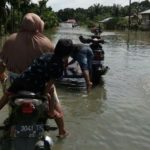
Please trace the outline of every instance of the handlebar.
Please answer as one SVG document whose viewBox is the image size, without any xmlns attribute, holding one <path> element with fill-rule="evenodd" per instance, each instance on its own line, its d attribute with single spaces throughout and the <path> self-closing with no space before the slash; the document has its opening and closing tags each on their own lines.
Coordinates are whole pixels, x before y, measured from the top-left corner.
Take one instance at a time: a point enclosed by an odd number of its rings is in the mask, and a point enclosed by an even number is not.
<svg viewBox="0 0 150 150">
<path fill-rule="evenodd" d="M 98 43 L 104 44 L 106 42 L 102 39 L 99 38 L 101 37 L 97 37 L 93 36 L 92 38 L 84 38 L 82 35 L 80 36 L 79 37 L 80 42 L 84 43 L 88 43 L 86 44 L 91 43 L 100 44 Z"/>
</svg>

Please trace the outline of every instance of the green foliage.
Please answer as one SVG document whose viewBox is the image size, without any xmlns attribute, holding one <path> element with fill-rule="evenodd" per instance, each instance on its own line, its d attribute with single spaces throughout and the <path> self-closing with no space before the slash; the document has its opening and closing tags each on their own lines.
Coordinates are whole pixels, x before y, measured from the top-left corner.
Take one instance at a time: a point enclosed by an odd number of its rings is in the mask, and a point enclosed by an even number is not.
<svg viewBox="0 0 150 150">
<path fill-rule="evenodd" d="M 57 14 L 58 17 L 60 21 L 64 22 L 65 21 L 69 19 L 75 18 L 76 14 L 75 16 L 75 10 L 73 9 L 67 8 L 63 10 L 60 10 Z"/>
<path fill-rule="evenodd" d="M 89 28 L 95 25 L 98 26 L 98 21 L 102 20 L 109 17 L 113 17 L 115 19 L 113 19 L 105 24 L 104 23 L 105 28 L 110 29 L 123 29 L 127 27 L 128 23 L 127 19 L 122 18 L 129 15 L 129 6 L 125 6 L 123 7 L 119 5 L 108 6 L 104 6 L 99 3 L 93 5 L 88 8 L 89 9 L 77 8 L 78 9 L 67 8 L 60 10 L 57 12 L 53 12 L 51 7 L 47 7 L 46 5 L 48 1 L 49 0 L 40 0 L 38 4 L 34 4 L 29 0 L 0 0 L 0 34 L 2 34 L 8 32 L 13 32 L 18 30 L 21 21 L 23 16 L 27 13 L 29 12 L 33 12 L 41 16 L 45 23 L 47 29 L 58 25 L 58 22 L 62 22 L 67 20 L 70 19 L 76 19 L 79 24 L 82 25 L 87 25 Z M 137 15 L 142 11 L 146 10 L 150 8 L 150 1 L 148 0 L 143 0 L 145 1 L 137 2 L 133 2 L 131 5 L 131 15 Z M 131 27 L 134 28 L 139 26 L 139 22 L 133 24 L 131 24 Z M 9 8 L 8 6 L 9 3 Z"/>
<path fill-rule="evenodd" d="M 32 0 L 0 0 L 0 33 L 1 35 L 7 32 L 12 33 L 10 32 L 14 32 L 18 30 L 22 19 L 25 14 L 29 12 L 32 12 L 37 14 L 40 15 L 45 22 L 46 26 L 47 29 L 58 25 L 58 19 L 56 15 L 57 14 L 53 12 L 51 7 L 47 7 L 46 4 L 49 1 L 47 0 L 42 0 L 38 3 L 40 4 L 34 4 L 30 1 Z M 9 8 L 8 9 L 7 4 L 9 4 Z"/>
<path fill-rule="evenodd" d="M 58 20 L 56 14 L 48 9 L 44 11 L 43 12 L 42 14 L 41 17 L 44 21 L 45 23 L 45 29 L 51 28 L 58 25 Z"/>
<path fill-rule="evenodd" d="M 97 24 L 98 22 L 99 21 L 109 17 L 110 17 L 114 18 L 103 25 L 107 29 L 124 29 L 128 27 L 128 19 L 127 21 L 124 17 L 129 15 L 129 6 L 124 6 L 124 7 L 120 5 L 106 6 L 100 5 L 99 3 L 91 6 L 87 9 L 78 8 L 76 9 L 67 8 L 63 10 L 58 11 L 57 14 L 59 21 L 65 21 L 68 19 L 74 18 L 75 19 L 81 24 L 79 25 L 85 25 L 85 24 L 89 27 L 93 26 L 93 24 Z M 150 2 L 149 0 L 145 0 L 141 2 L 133 2 L 131 5 L 131 15 L 138 15 L 139 13 L 140 12 L 146 10 L 150 8 Z M 139 24 L 135 24 L 134 23 L 133 28 L 137 26 L 139 26 Z"/>
<path fill-rule="evenodd" d="M 119 18 L 118 19 L 118 20 L 116 24 L 116 29 L 118 29 L 122 30 L 127 28 L 128 26 L 128 20 L 123 17 Z"/>
</svg>

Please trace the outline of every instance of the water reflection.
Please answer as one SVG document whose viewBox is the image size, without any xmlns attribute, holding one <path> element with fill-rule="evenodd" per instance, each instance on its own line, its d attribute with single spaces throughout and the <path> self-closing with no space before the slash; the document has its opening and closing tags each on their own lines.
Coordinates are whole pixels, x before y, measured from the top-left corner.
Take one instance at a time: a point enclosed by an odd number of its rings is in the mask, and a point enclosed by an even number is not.
<svg viewBox="0 0 150 150">
<path fill-rule="evenodd" d="M 105 88 L 103 79 L 101 77 L 101 83 L 100 83 L 93 88 L 91 93 L 88 95 L 87 100 L 87 107 L 90 113 L 94 112 L 96 113 L 98 112 L 103 113 L 105 109 L 105 106 L 104 101 L 107 100 L 107 92 Z"/>
<path fill-rule="evenodd" d="M 77 86 L 74 88 L 70 86 L 70 87 L 62 85 L 58 85 L 57 87 L 59 92 L 60 98 L 60 100 L 61 98 L 64 104 L 65 102 L 65 107 L 67 106 L 68 108 L 66 109 L 69 109 L 73 116 L 78 114 L 79 115 L 83 117 L 84 116 L 88 116 L 92 114 L 90 113 L 101 113 L 104 111 L 104 107 L 102 107 L 103 103 L 107 98 L 106 90 L 105 88 L 105 84 L 103 78 L 101 78 L 101 80 L 99 84 L 94 87 L 93 88 L 89 94 L 88 95 L 85 86 L 81 91 L 81 88 Z M 67 93 L 65 96 L 64 93 Z M 73 96 L 74 94 L 74 98 Z M 80 108 L 82 109 L 79 109 Z"/>
</svg>

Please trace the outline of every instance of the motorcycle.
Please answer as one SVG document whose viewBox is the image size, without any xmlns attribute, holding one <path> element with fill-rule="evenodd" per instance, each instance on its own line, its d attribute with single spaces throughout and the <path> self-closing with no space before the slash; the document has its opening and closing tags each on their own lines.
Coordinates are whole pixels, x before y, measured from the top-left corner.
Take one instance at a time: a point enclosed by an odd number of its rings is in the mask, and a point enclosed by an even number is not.
<svg viewBox="0 0 150 150">
<path fill-rule="evenodd" d="M 11 109 L 11 112 L 9 118 L 5 123 L 4 130 L 5 128 L 5 138 L 6 136 L 10 138 L 11 138 L 11 146 L 13 150 L 51 150 L 51 148 L 53 144 L 52 138 L 50 136 L 46 135 L 46 132 L 50 130 L 55 130 L 58 128 L 54 127 L 50 127 L 50 126 L 46 124 L 47 118 L 48 120 L 47 114 L 48 108 L 48 100 L 46 96 L 42 96 L 31 92 L 25 91 L 20 91 L 19 93 L 11 97 L 10 100 L 9 105 Z"/>
<path fill-rule="evenodd" d="M 101 40 L 100 37 L 101 36 L 95 35 L 90 38 L 87 38 L 87 39 L 82 36 L 79 36 L 79 40 L 84 44 L 89 44 L 92 50 L 93 50 L 94 56 L 92 63 L 92 81 L 95 86 L 101 82 L 100 80 L 101 76 L 105 75 L 109 69 L 109 67 L 104 65 L 104 54 L 105 54 L 101 45 L 105 43 L 104 40 Z M 74 62 L 74 63 L 68 66 L 67 67 L 64 72 L 63 77 L 57 81 L 58 84 L 68 86 L 70 88 L 81 89 L 85 89 L 86 86 L 85 81 L 83 78 L 82 72 L 77 61 Z M 71 58 L 70 58 L 69 62 L 73 59 Z"/>
<path fill-rule="evenodd" d="M 85 44 L 90 44 L 90 48 L 91 48 L 94 54 L 94 57 L 92 63 L 92 80 L 93 84 L 95 84 L 99 83 L 100 78 L 101 76 L 106 74 L 109 68 L 109 67 L 104 65 L 104 54 L 105 54 L 101 44 L 104 44 L 105 42 L 104 40 L 100 39 L 100 36 L 96 35 L 92 36 L 89 40 L 87 37 L 87 39 L 82 36 L 79 37 L 80 42 L 84 43 Z"/>
</svg>

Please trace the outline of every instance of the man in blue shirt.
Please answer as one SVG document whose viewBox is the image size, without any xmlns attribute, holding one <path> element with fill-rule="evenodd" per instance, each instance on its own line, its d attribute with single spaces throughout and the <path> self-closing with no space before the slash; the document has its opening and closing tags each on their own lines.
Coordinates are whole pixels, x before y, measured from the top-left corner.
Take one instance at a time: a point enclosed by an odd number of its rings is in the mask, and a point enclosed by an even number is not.
<svg viewBox="0 0 150 150">
<path fill-rule="evenodd" d="M 71 64 L 75 62 L 76 60 L 79 64 L 81 69 L 86 82 L 87 87 L 87 91 L 89 92 L 92 86 L 91 78 L 92 66 L 93 55 L 94 56 L 92 49 L 89 46 L 80 44 L 73 44 L 73 51 L 71 55 L 71 56 L 73 59 L 69 62 L 67 62 L 66 66 Z"/>
</svg>

